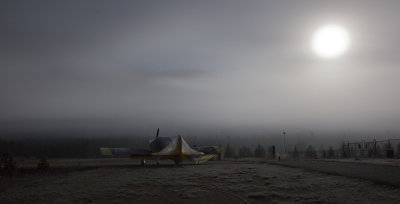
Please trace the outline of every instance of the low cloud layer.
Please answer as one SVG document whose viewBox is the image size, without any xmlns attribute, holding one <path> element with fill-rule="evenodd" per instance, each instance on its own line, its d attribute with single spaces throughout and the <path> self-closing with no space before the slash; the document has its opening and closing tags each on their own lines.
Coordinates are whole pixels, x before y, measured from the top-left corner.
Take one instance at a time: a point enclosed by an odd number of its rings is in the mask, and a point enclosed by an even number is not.
<svg viewBox="0 0 400 204">
<path fill-rule="evenodd" d="M 183 1 L 122 1 L 118 2 L 100 1 L 71 1 L 65 2 L 43 1 L 3 1 L 0 5 L 0 25 L 4 28 L 0 32 L 0 92 L 2 96 L 0 103 L 0 118 L 3 130 L 9 132 L 20 130 L 79 129 L 119 131 L 145 131 L 162 126 L 170 132 L 214 132 L 249 130 L 258 133 L 268 130 L 283 130 L 356 131 L 397 132 L 400 120 L 398 68 L 400 48 L 397 41 L 400 31 L 397 21 L 400 17 L 397 11 L 400 5 L 397 1 L 327 2 L 304 1 L 300 3 L 212 1 L 193 2 Z M 352 38 L 350 50 L 342 57 L 335 60 L 324 60 L 314 56 L 309 47 L 311 35 L 320 26 L 327 23 L 337 23 L 347 28 Z"/>
</svg>

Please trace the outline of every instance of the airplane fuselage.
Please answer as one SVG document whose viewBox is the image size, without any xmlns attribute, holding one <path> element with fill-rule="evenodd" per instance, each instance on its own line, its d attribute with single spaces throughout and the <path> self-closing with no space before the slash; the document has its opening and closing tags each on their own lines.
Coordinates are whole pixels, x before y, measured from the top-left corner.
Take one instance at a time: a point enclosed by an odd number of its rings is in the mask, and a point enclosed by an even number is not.
<svg viewBox="0 0 400 204">
<path fill-rule="evenodd" d="M 150 145 L 150 150 L 153 152 L 159 152 L 169 144 L 173 141 L 172 138 L 168 137 L 158 137 L 156 138 L 151 141 L 149 147 Z"/>
</svg>

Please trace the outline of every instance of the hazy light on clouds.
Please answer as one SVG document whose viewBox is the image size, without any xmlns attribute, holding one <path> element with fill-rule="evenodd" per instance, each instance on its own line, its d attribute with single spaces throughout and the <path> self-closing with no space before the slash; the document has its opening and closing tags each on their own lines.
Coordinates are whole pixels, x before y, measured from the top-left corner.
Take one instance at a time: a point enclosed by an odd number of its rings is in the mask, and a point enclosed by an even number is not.
<svg viewBox="0 0 400 204">
<path fill-rule="evenodd" d="M 289 128 L 346 130 L 395 129 L 400 109 L 396 106 L 400 99 L 397 93 L 398 59 L 397 35 L 400 30 L 395 20 L 400 16 L 393 9 L 399 6 L 397 2 L 366 2 L 362 10 L 356 2 L 304 2 L 300 3 L 268 2 L 165 2 L 129 1 L 116 3 L 104 2 L 27 2 L 3 2 L 1 25 L 7 29 L 0 31 L 1 49 L 0 89 L 2 96 L 0 111 L 2 122 L 19 124 L 18 121 L 35 121 L 45 128 L 48 121 L 61 121 L 58 125 L 62 127 L 62 121 L 76 121 L 70 126 L 104 126 L 124 130 L 135 130 L 156 126 L 162 126 L 177 130 L 237 129 L 251 127 L 257 132 L 270 128 Z M 331 19 L 347 28 L 352 38 L 352 46 L 346 54 L 334 61 L 326 61 L 314 56 L 309 46 L 311 35 L 322 23 L 330 23 Z"/>
</svg>

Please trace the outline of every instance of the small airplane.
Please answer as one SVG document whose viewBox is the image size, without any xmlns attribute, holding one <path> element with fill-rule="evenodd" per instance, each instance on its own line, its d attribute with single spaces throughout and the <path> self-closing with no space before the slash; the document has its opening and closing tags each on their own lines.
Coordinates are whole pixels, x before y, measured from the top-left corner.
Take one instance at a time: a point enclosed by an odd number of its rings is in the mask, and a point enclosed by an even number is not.
<svg viewBox="0 0 400 204">
<path fill-rule="evenodd" d="M 217 156 L 217 154 L 210 153 L 206 153 L 192 149 L 181 136 L 178 136 L 174 139 L 170 137 L 159 137 L 159 127 L 157 130 L 156 138 L 150 141 L 150 150 L 144 149 L 120 148 L 115 148 L 101 147 L 100 150 L 102 155 L 113 156 L 129 157 L 133 159 L 137 159 L 141 160 L 141 165 L 145 164 L 147 160 L 155 160 L 157 164 L 159 164 L 158 160 L 169 159 L 174 161 L 176 165 L 180 164 L 184 160 L 189 160 L 194 161 L 198 164 L 201 164 Z"/>
</svg>

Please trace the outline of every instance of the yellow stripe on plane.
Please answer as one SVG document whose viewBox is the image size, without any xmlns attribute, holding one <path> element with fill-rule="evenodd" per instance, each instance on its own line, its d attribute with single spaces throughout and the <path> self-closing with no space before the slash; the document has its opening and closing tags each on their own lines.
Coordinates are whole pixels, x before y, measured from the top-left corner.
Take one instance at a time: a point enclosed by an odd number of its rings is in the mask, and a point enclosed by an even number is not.
<svg viewBox="0 0 400 204">
<path fill-rule="evenodd" d="M 101 147 L 100 149 L 102 154 L 103 155 L 112 156 L 113 154 L 111 150 L 110 149 L 110 148 Z"/>
</svg>

